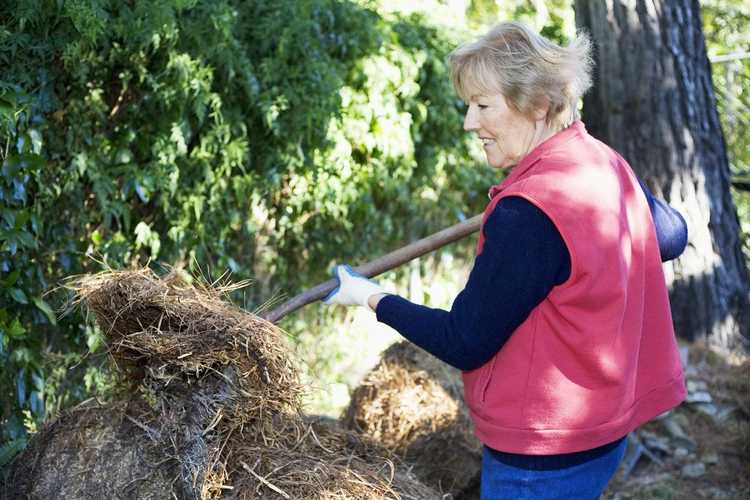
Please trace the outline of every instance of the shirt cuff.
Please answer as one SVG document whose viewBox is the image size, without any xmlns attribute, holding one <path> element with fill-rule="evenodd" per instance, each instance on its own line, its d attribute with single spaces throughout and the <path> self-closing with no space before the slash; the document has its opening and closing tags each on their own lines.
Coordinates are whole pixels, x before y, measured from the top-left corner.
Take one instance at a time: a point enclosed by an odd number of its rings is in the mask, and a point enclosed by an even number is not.
<svg viewBox="0 0 750 500">
<path fill-rule="evenodd" d="M 399 313 L 397 312 L 402 308 L 401 301 L 405 301 L 407 300 L 395 294 L 391 294 L 389 293 L 379 301 L 375 312 L 377 321 L 384 323 L 392 327 L 394 319 L 398 318 Z"/>
</svg>

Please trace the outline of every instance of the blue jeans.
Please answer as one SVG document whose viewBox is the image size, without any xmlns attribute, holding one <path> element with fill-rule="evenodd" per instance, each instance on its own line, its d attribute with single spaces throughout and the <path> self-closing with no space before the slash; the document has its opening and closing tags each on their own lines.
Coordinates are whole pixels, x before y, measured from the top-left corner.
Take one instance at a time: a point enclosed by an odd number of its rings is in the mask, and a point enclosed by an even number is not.
<svg viewBox="0 0 750 500">
<path fill-rule="evenodd" d="M 541 457 L 535 462 L 533 456 L 527 464 L 520 464 L 516 457 L 484 447 L 481 477 L 481 500 L 488 500 L 543 500 L 559 499 L 592 500 L 598 499 L 617 469 L 625 453 L 627 439 L 623 438 L 620 442 L 613 443 L 592 459 L 587 452 L 567 455 L 565 460 L 558 462 L 545 460 L 549 457 Z"/>
</svg>

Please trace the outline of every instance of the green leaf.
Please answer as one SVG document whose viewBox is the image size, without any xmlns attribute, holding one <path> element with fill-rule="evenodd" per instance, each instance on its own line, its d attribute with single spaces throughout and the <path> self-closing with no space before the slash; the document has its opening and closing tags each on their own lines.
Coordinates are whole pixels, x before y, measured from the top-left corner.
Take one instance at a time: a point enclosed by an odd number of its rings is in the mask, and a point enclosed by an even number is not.
<svg viewBox="0 0 750 500">
<path fill-rule="evenodd" d="M 40 297 L 32 297 L 32 300 L 37 307 L 43 312 L 49 321 L 53 325 L 57 324 L 56 320 L 56 316 L 54 312 L 50 306 Z"/>
<path fill-rule="evenodd" d="M 35 155 L 39 155 L 41 151 L 42 143 L 42 138 L 41 134 L 38 130 L 34 129 L 30 129 L 29 132 L 30 140 L 31 138 L 32 151 Z"/>
<path fill-rule="evenodd" d="M 101 233 L 97 230 L 96 230 L 92 232 L 90 236 L 91 240 L 95 247 L 99 247 L 101 246 L 103 242 L 103 238 Z"/>
<path fill-rule="evenodd" d="M 103 339 L 98 329 L 94 328 L 86 328 L 86 341 L 90 352 L 96 352 L 103 342 Z"/>
<path fill-rule="evenodd" d="M 34 153 L 26 153 L 20 156 L 21 162 L 21 166 L 32 172 L 37 171 L 44 168 L 46 164 L 46 160 L 41 155 Z"/>
<path fill-rule="evenodd" d="M 16 301 L 22 304 L 28 304 L 28 300 L 26 294 L 21 289 L 17 288 L 11 288 L 9 292 L 12 298 Z"/>
<path fill-rule="evenodd" d="M 114 162 L 118 164 L 125 164 L 133 162 L 133 155 L 131 151 L 127 148 L 119 148 L 115 154 Z"/>
<path fill-rule="evenodd" d="M 32 376 L 32 380 L 34 388 L 40 393 L 44 391 L 45 383 L 44 378 L 38 373 L 33 371 Z"/>
<path fill-rule="evenodd" d="M 12 178 L 16 176 L 19 171 L 21 167 L 21 163 L 18 155 L 10 154 L 3 163 L 2 168 L 0 172 L 7 179 L 9 184 Z"/>
<path fill-rule="evenodd" d="M 10 105 L 1 100 L 0 101 L 0 117 L 7 120 L 14 120 L 14 108 Z"/>
<path fill-rule="evenodd" d="M 25 448 L 27 443 L 26 439 L 21 438 L 19 439 L 15 439 L 3 444 L 0 448 L 0 469 L 8 464 Z"/>
<path fill-rule="evenodd" d="M 34 353 L 29 348 L 25 347 L 20 347 L 12 351 L 11 358 L 17 365 L 25 366 L 34 364 Z"/>
<path fill-rule="evenodd" d="M 29 248 L 36 248 L 37 246 L 36 241 L 30 233 L 26 232 L 19 232 L 17 238 L 18 242 L 23 246 Z"/>
<path fill-rule="evenodd" d="M 15 318 L 8 328 L 7 333 L 10 338 L 17 339 L 21 339 L 24 335 L 26 333 L 26 329 L 22 326 L 19 320 Z"/>
<path fill-rule="evenodd" d="M 149 243 L 151 236 L 151 230 L 148 224 L 142 221 L 137 224 L 135 229 L 136 241 L 136 246 L 138 247 L 146 245 Z"/>
<path fill-rule="evenodd" d="M 3 281 L 4 286 L 9 287 L 13 286 L 16 282 L 18 278 L 20 275 L 20 270 L 16 269 L 10 273 L 7 279 Z"/>
<path fill-rule="evenodd" d="M 18 242 L 17 238 L 12 234 L 8 234 L 6 233 L 2 235 L 5 240 L 5 244 L 0 249 L 1 250 L 7 250 L 11 255 L 15 255 L 17 250 Z"/>
<path fill-rule="evenodd" d="M 17 212 L 16 215 L 15 225 L 14 226 L 16 230 L 22 229 L 31 216 L 31 212 L 26 209 Z"/>
<path fill-rule="evenodd" d="M 0 215 L 9 227 L 15 227 L 16 215 L 16 211 L 9 209 L 3 209 Z"/>
<path fill-rule="evenodd" d="M 33 232 L 38 236 L 40 233 L 40 229 L 39 220 L 37 216 L 32 214 L 31 219 L 31 227 Z"/>
</svg>

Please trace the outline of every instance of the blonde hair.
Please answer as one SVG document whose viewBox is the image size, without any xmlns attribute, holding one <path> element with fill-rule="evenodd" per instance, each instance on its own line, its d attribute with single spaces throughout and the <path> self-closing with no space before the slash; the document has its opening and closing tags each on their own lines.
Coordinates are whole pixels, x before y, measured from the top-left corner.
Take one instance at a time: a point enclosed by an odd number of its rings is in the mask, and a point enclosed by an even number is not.
<svg viewBox="0 0 750 500">
<path fill-rule="evenodd" d="M 449 56 L 453 84 L 460 97 L 467 103 L 473 95 L 502 94 L 510 106 L 530 117 L 533 109 L 548 100 L 549 104 L 546 120 L 547 125 L 557 130 L 565 128 L 580 117 L 577 108 L 579 98 L 590 88 L 593 63 L 590 53 L 590 41 L 586 34 L 580 33 L 564 48 L 550 41 L 520 22 L 504 22 L 497 25 L 476 41 L 459 46 Z"/>
</svg>

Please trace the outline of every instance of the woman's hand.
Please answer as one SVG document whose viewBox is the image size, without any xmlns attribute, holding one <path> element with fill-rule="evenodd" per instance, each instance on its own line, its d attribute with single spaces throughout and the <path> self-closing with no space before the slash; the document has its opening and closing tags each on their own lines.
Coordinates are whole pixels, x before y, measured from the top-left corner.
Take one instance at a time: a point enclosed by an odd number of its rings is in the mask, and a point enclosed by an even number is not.
<svg viewBox="0 0 750 500">
<path fill-rule="evenodd" d="M 338 286 L 326 297 L 321 301 L 328 305 L 334 304 L 349 305 L 359 305 L 367 308 L 374 312 L 379 301 L 387 292 L 379 285 L 352 270 L 350 266 L 346 265 L 339 265 L 334 268 L 334 274 L 337 278 L 339 282 Z"/>
</svg>

